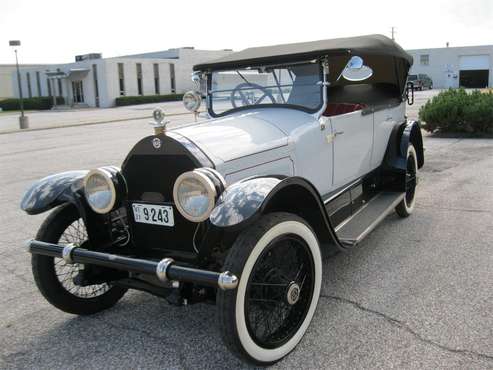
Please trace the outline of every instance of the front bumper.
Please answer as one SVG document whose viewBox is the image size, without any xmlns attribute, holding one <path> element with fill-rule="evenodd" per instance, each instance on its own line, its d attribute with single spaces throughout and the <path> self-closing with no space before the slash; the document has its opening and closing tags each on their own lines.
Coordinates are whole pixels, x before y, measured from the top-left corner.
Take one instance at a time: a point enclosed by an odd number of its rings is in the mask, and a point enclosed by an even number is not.
<svg viewBox="0 0 493 370">
<path fill-rule="evenodd" d="M 165 282 L 174 281 L 194 283 L 226 290 L 236 289 L 238 283 L 238 278 L 233 274 L 228 271 L 222 273 L 176 265 L 174 260 L 170 258 L 166 258 L 158 262 L 155 261 L 133 258 L 112 254 L 93 251 L 81 248 L 74 244 L 60 245 L 34 240 L 30 240 L 26 242 L 26 249 L 31 253 L 60 258 L 64 259 L 66 263 L 73 263 L 90 264 L 118 270 L 157 276 L 160 281 Z"/>
</svg>

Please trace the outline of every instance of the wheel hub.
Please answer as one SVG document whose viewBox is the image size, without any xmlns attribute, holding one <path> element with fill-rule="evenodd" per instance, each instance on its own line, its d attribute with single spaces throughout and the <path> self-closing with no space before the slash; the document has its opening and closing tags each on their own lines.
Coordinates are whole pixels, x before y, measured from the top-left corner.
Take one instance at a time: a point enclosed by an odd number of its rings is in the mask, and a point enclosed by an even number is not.
<svg viewBox="0 0 493 370">
<path fill-rule="evenodd" d="M 299 285 L 294 282 L 291 282 L 289 286 L 287 292 L 287 301 L 289 305 L 293 305 L 297 303 L 300 297 L 301 290 L 299 286 Z"/>
</svg>

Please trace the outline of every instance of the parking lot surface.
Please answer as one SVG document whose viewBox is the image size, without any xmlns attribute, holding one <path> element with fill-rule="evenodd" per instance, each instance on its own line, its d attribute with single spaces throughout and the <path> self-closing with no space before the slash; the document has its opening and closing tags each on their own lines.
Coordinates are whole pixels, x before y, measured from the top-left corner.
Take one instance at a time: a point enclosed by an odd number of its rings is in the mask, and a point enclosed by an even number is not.
<svg viewBox="0 0 493 370">
<path fill-rule="evenodd" d="M 119 107 L 105 108 L 85 108 L 62 110 L 30 111 L 25 114 L 29 117 L 29 129 L 39 129 L 101 123 L 116 121 L 124 121 L 148 118 L 152 116 L 153 109 L 158 106 L 163 108 L 168 115 L 179 115 L 189 113 L 185 109 L 181 101 L 176 101 L 172 102 L 168 102 L 145 104 Z M 5 132 L 11 132 L 19 129 L 19 123 L 18 118 L 20 113 L 6 111 L 0 113 L 0 133 Z"/>
<path fill-rule="evenodd" d="M 322 294 L 315 317 L 304 339 L 293 353 L 273 367 L 278 369 L 307 368 L 489 369 L 493 368 L 493 155 L 493 140 L 467 139 L 441 139 L 425 137 L 426 163 L 421 174 L 416 212 L 406 220 L 392 214 L 361 244 L 349 253 L 339 254 L 325 261 Z M 133 143 L 153 132 L 145 120 L 0 135 L 0 297 L 0 369 L 144 369 L 237 368 L 246 366 L 231 355 L 222 344 L 217 330 L 214 306 L 202 304 L 185 307 L 169 306 L 166 301 L 141 292 L 129 292 L 114 308 L 90 317 L 78 317 L 61 312 L 49 305 L 35 287 L 30 268 L 30 257 L 23 247 L 23 241 L 32 237 L 46 215 L 28 216 L 19 209 L 20 198 L 29 184 L 48 174 L 74 169 L 87 169 L 110 164 L 120 165 Z M 177 117 L 172 124 L 184 124 L 188 117 Z"/>
</svg>

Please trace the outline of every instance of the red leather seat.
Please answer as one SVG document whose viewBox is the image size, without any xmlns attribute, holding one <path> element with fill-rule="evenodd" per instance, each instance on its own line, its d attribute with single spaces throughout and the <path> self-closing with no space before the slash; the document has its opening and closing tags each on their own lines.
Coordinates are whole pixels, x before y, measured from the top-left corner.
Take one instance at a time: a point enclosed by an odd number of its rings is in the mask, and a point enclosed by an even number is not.
<svg viewBox="0 0 493 370">
<path fill-rule="evenodd" d="M 366 104 L 362 104 L 342 103 L 328 103 L 325 111 L 323 115 L 326 116 L 333 116 L 350 113 L 359 110 L 361 110 L 367 107 Z"/>
</svg>

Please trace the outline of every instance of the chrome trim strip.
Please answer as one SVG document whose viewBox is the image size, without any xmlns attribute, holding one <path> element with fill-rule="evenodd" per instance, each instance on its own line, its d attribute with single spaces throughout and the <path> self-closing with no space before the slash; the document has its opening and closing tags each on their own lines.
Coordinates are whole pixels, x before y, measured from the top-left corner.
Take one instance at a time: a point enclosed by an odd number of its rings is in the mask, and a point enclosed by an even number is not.
<svg viewBox="0 0 493 370">
<path fill-rule="evenodd" d="M 335 191 L 337 192 L 331 195 L 325 201 L 324 199 L 324 204 L 326 204 L 333 200 L 339 196 L 343 193 L 362 182 L 363 179 L 362 178 L 358 178 L 358 179 L 349 184 L 345 186 L 341 189 Z"/>
</svg>

